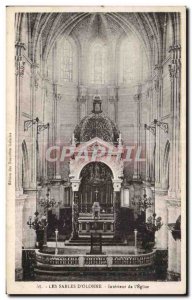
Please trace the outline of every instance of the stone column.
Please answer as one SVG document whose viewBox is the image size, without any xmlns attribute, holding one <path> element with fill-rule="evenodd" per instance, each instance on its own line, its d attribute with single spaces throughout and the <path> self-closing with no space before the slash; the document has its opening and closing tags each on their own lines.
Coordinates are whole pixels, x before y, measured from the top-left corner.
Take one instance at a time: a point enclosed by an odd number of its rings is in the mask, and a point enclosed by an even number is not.
<svg viewBox="0 0 192 300">
<path fill-rule="evenodd" d="M 181 242 L 182 241 L 178 240 L 176 242 L 177 246 L 176 244 L 177 250 L 177 269 L 176 270 L 177 274 L 181 274 Z"/>
<path fill-rule="evenodd" d="M 48 140 L 47 136 L 49 129 L 48 129 L 42 132 L 42 169 L 41 171 L 43 178 L 47 178 L 47 165 L 46 158 L 45 156 L 48 144 Z M 45 125 L 46 119 L 45 113 L 46 105 L 46 90 L 47 92 L 46 81 L 44 77 L 42 80 L 42 102 L 43 118 L 42 120 Z"/>
<path fill-rule="evenodd" d="M 169 191 L 169 196 L 173 198 L 179 197 L 177 198 L 180 199 L 180 172 L 179 163 L 180 141 L 180 99 L 181 77 L 181 64 L 180 60 L 181 56 L 181 49 L 180 45 L 174 45 L 170 47 L 171 58 L 172 56 L 171 64 L 169 65 L 169 69 L 171 84 L 171 125 L 172 123 L 171 134 L 170 157 L 171 157 L 170 162 L 170 170 Z"/>
<path fill-rule="evenodd" d="M 16 197 L 15 210 L 15 279 L 18 280 L 22 280 L 23 278 L 22 260 L 22 256 L 23 238 L 23 209 L 25 201 L 27 197 L 27 195 L 21 195 L 23 196 Z"/>
<path fill-rule="evenodd" d="M 36 124 L 29 129 L 30 131 L 31 150 L 30 153 L 30 168 L 31 172 L 30 177 L 30 188 L 32 189 L 36 189 L 38 174 L 38 154 L 37 149 L 38 139 L 37 130 L 38 126 L 38 122 L 36 122 Z M 34 119 L 39 116 L 36 115 L 36 76 L 38 65 L 34 63 L 32 63 L 31 68 L 31 115 L 32 119 Z"/>
<path fill-rule="evenodd" d="M 79 213 L 78 208 L 79 195 L 78 194 L 80 182 L 80 179 L 78 180 L 71 179 L 72 189 L 72 233 L 71 238 L 74 239 L 78 238 L 78 217 Z"/>
<path fill-rule="evenodd" d="M 15 56 L 15 81 L 16 103 L 16 123 L 15 150 L 15 178 L 16 182 L 15 185 L 16 191 L 22 194 L 22 146 L 21 148 L 22 141 L 22 137 L 21 132 L 23 132 L 23 128 L 24 124 L 21 123 L 21 99 L 23 83 L 25 70 L 25 62 L 23 56 L 24 51 L 26 50 L 25 45 L 24 43 L 20 42 L 16 42 L 15 47 L 16 51 Z"/>
<path fill-rule="evenodd" d="M 136 135 L 136 145 L 137 149 L 140 149 L 141 143 L 140 137 L 141 121 L 141 116 L 140 112 L 141 108 L 141 88 L 139 85 L 138 90 L 138 94 L 135 95 L 134 98 L 137 108 L 136 107 L 137 117 Z M 140 164 L 140 163 L 137 158 L 135 158 L 134 165 L 134 170 L 133 179 L 135 180 L 139 180 L 141 175 Z"/>
<path fill-rule="evenodd" d="M 161 118 L 161 113 L 160 109 L 161 105 L 161 97 L 162 75 L 162 66 L 160 65 L 155 65 L 154 72 L 155 72 L 154 85 L 155 90 L 157 99 L 156 118 L 158 120 L 162 119 Z M 161 143 L 160 136 L 160 130 L 159 126 L 156 125 L 156 136 L 155 159 L 155 184 L 156 188 L 160 187 L 160 167 L 161 163 L 160 158 L 160 148 Z"/>
<path fill-rule="evenodd" d="M 114 104 L 115 110 L 115 123 L 118 124 L 118 105 L 119 97 L 118 93 L 119 89 L 117 86 L 115 89 L 115 100 Z"/>
<path fill-rule="evenodd" d="M 168 231 L 167 226 L 168 220 L 167 201 L 167 194 L 166 196 L 164 192 L 163 189 L 161 193 L 160 189 L 157 193 L 157 190 L 155 195 L 156 205 L 156 213 L 157 217 L 161 217 L 162 219 L 162 226 L 156 233 L 156 248 L 159 250 L 167 250 L 168 246 Z"/>
<path fill-rule="evenodd" d="M 60 143 L 60 106 L 61 98 L 61 94 L 60 94 L 57 92 L 55 96 L 56 100 L 56 125 L 55 123 L 56 131 L 56 144 L 60 146 L 61 146 Z M 56 162 L 56 179 L 61 179 L 60 164 L 60 158 L 61 152 L 60 155 L 57 155 L 58 158 Z"/>
<path fill-rule="evenodd" d="M 168 236 L 168 276 L 170 280 L 176 277 L 176 278 L 180 278 L 181 268 L 180 270 L 181 264 L 181 245 L 180 241 L 175 241 L 170 230 L 169 229 Z M 167 201 L 168 213 L 168 224 L 174 224 L 181 213 L 180 208 L 180 202 L 176 200 L 172 200 L 168 199 Z"/>
<path fill-rule="evenodd" d="M 121 188 L 121 184 L 122 180 L 113 180 L 113 184 L 114 190 L 113 195 L 113 199 L 114 217 L 114 234 L 116 239 L 119 239 L 121 237 L 120 234 L 120 228 L 119 230 L 120 222 L 120 208 L 121 194 L 120 192 Z"/>
<path fill-rule="evenodd" d="M 31 215 L 33 221 L 34 219 L 34 214 L 36 211 L 36 189 L 30 189 L 26 190 L 25 191 L 26 195 L 24 196 L 27 196 L 23 209 L 23 226 L 22 224 L 23 230 L 23 245 L 25 249 L 31 248 L 31 249 L 35 248 L 36 240 L 36 234 L 34 229 L 28 227 L 27 222 L 28 222 Z"/>
</svg>

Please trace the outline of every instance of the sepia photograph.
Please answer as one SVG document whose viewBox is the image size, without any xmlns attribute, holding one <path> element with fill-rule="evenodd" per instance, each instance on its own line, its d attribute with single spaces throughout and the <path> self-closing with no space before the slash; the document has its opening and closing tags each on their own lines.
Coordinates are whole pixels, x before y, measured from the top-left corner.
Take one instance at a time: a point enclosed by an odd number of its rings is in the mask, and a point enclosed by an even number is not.
<svg viewBox="0 0 192 300">
<path fill-rule="evenodd" d="M 7 294 L 186 294 L 186 101 L 186 7 L 52 7 L 23 7 L 7 7 L 7 195 Z"/>
</svg>

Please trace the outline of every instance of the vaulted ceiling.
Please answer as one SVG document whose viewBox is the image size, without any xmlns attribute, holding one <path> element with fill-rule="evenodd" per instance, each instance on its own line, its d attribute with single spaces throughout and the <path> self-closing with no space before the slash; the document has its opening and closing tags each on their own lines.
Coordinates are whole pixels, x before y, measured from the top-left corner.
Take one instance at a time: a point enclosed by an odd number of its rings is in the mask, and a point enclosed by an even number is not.
<svg viewBox="0 0 192 300">
<path fill-rule="evenodd" d="M 23 16 L 27 17 L 28 26 L 31 36 L 31 46 L 32 44 L 31 57 L 32 61 L 35 61 L 36 50 L 39 39 L 41 36 L 43 58 L 46 60 L 50 50 L 58 38 L 64 34 L 71 35 L 79 40 L 99 37 L 107 41 L 119 36 L 124 33 L 125 34 L 134 33 L 143 44 L 149 56 L 154 47 L 158 54 L 158 60 L 161 61 L 161 49 L 164 27 L 165 27 L 168 14 L 166 13 L 132 13 L 122 12 L 114 13 L 116 12 L 102 13 L 76 13 L 38 13 L 22 14 L 18 23 L 18 28 L 20 30 Z M 172 13 L 172 18 L 175 18 Z"/>
</svg>

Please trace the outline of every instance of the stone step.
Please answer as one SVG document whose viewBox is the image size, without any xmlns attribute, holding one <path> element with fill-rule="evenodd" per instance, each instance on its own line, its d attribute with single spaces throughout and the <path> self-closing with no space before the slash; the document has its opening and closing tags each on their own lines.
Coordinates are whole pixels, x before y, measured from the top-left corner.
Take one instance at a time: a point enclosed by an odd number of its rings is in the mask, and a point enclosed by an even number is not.
<svg viewBox="0 0 192 300">
<path fill-rule="evenodd" d="M 69 280 L 76 281 L 100 281 L 104 280 L 111 281 L 143 281 L 156 280 L 156 275 L 155 270 L 153 266 L 147 267 L 139 267 L 141 268 L 134 267 L 130 267 L 122 268 L 124 267 L 114 268 L 101 268 L 97 267 L 96 269 L 93 267 L 89 267 L 78 269 L 80 268 L 71 268 L 65 267 L 57 268 L 45 266 L 36 266 L 34 270 L 35 280 L 45 280 L 45 276 L 48 281 L 71 281 Z"/>
</svg>

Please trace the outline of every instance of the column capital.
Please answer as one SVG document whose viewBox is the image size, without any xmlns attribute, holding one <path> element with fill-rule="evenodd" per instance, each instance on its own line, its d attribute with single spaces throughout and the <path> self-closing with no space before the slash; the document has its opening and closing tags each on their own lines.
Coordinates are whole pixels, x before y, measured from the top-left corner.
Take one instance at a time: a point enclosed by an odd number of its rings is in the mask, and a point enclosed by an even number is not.
<svg viewBox="0 0 192 300">
<path fill-rule="evenodd" d="M 172 79 L 179 76 L 181 69 L 181 60 L 180 62 L 181 54 L 181 46 L 180 44 L 176 44 L 171 46 L 170 45 L 169 52 L 171 53 L 171 57 L 172 59 L 171 64 L 168 65 L 170 77 Z"/>
<path fill-rule="evenodd" d="M 20 48 L 26 50 L 26 46 L 24 42 L 18 41 L 17 42 L 16 40 L 15 45 L 16 48 Z"/>
<path fill-rule="evenodd" d="M 122 180 L 113 180 L 113 184 L 114 192 L 119 192 L 121 190 L 121 186 Z"/>
<path fill-rule="evenodd" d="M 179 44 L 174 44 L 170 46 L 169 49 L 169 53 L 173 54 L 171 55 L 174 56 L 176 55 L 180 57 L 181 51 L 181 45 Z"/>
<path fill-rule="evenodd" d="M 72 185 L 72 191 L 75 192 L 79 190 L 80 182 L 81 184 L 81 179 L 70 179 L 70 181 Z"/>
</svg>

